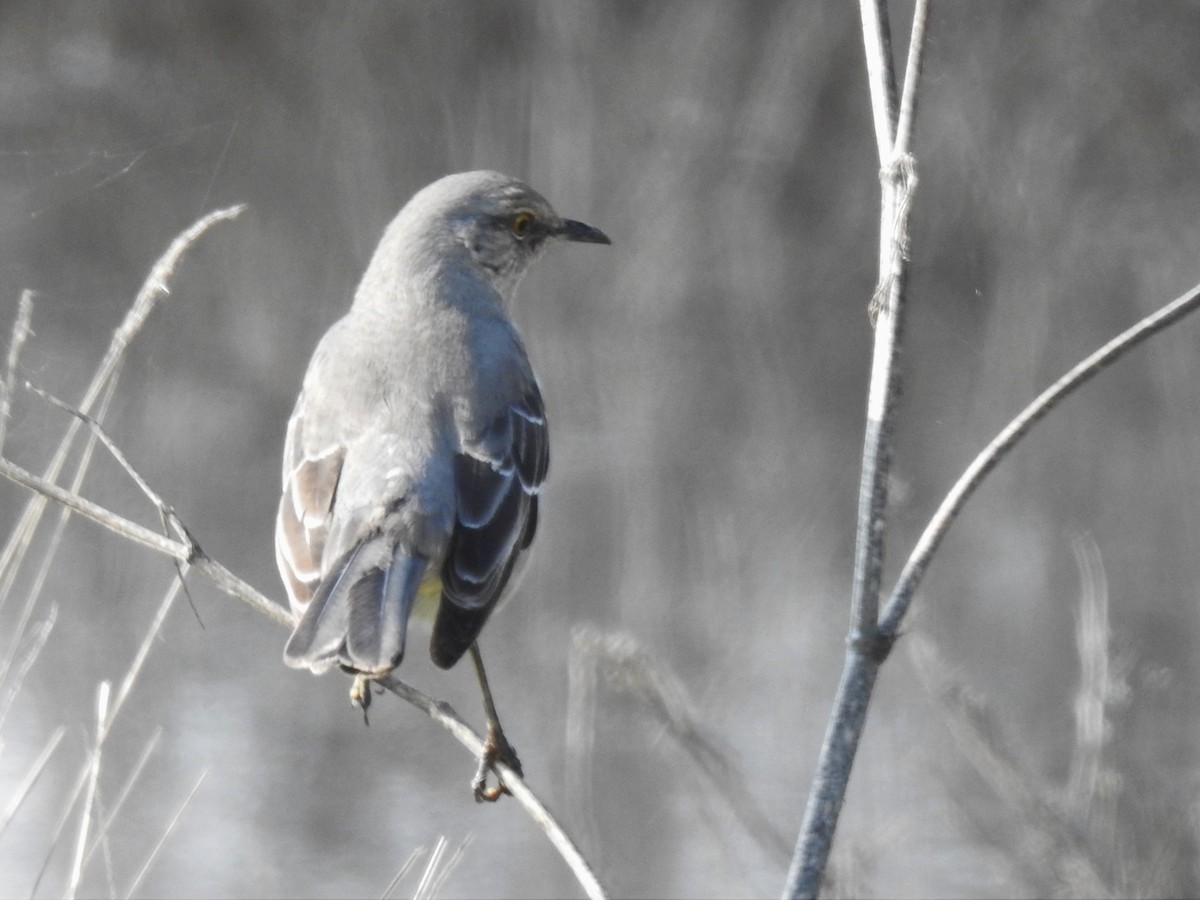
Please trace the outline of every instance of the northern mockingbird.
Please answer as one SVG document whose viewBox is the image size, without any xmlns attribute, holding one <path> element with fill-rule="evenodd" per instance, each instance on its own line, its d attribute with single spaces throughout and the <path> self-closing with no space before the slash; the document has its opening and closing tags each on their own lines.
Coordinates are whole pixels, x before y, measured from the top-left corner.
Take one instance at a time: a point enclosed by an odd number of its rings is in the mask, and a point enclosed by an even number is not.
<svg viewBox="0 0 1200 900">
<path fill-rule="evenodd" d="M 356 676 L 350 698 L 365 711 L 370 701 L 370 680 L 385 676 L 402 662 L 410 613 L 434 618 L 430 651 L 434 664 L 449 669 L 470 649 L 488 713 L 488 746 L 474 784 L 477 799 L 496 799 L 504 788 L 486 788 L 487 771 L 497 757 L 520 767 L 498 724 L 475 641 L 535 536 L 539 491 L 548 469 L 548 435 L 543 400 L 524 346 L 508 312 L 521 276 L 546 247 L 557 240 L 609 244 L 600 230 L 559 216 L 543 197 L 525 184 L 496 172 L 478 171 L 446 176 L 418 192 L 389 225 L 365 272 L 348 313 L 328 330 L 314 352 L 288 426 L 283 461 L 283 489 L 276 525 L 276 556 L 296 623 L 283 655 L 287 665 L 320 673 L 335 665 Z"/>
</svg>

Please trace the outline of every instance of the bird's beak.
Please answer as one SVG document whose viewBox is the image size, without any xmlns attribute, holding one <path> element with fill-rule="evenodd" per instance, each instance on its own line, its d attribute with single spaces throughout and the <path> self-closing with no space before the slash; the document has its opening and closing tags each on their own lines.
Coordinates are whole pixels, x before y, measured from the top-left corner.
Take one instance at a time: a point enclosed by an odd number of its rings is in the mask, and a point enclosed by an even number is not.
<svg viewBox="0 0 1200 900">
<path fill-rule="evenodd" d="M 563 219 L 558 230 L 558 235 L 567 241 L 600 244 L 611 244 L 610 239 L 598 229 L 579 221 Z"/>
</svg>

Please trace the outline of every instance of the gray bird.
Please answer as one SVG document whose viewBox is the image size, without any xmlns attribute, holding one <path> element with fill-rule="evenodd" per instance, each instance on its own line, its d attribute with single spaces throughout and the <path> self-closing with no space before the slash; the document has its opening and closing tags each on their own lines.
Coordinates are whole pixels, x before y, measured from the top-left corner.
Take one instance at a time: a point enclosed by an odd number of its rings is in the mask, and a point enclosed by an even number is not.
<svg viewBox="0 0 1200 900">
<path fill-rule="evenodd" d="M 366 712 L 371 682 L 398 667 L 405 651 L 409 615 L 433 618 L 430 654 L 437 667 L 450 668 L 470 649 L 479 674 L 489 721 L 488 749 L 475 780 L 476 798 L 493 799 L 501 793 L 485 788 L 487 770 L 496 757 L 520 767 L 497 722 L 475 641 L 532 542 L 538 520 L 538 493 L 548 469 L 548 430 L 541 391 L 509 311 L 520 277 L 548 245 L 558 240 L 609 244 L 601 230 L 559 216 L 542 196 L 520 181 L 495 172 L 479 171 L 446 176 L 418 192 L 389 225 L 365 273 L 348 313 L 327 331 L 313 354 L 287 430 L 283 461 L 283 489 L 276 525 L 276 557 L 297 623 L 283 653 L 286 664 L 320 673 L 335 665 L 356 676 L 350 697 Z"/>
</svg>

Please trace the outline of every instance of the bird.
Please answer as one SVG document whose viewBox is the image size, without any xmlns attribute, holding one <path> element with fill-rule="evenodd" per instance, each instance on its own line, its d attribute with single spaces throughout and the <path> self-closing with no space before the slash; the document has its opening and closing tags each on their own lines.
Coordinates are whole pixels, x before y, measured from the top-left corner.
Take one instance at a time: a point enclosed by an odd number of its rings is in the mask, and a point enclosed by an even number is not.
<svg viewBox="0 0 1200 900">
<path fill-rule="evenodd" d="M 542 391 L 510 312 L 520 279 L 547 247 L 558 242 L 610 244 L 608 236 L 593 226 L 559 216 L 543 196 L 519 180 L 492 170 L 447 175 L 419 190 L 388 225 L 359 283 L 347 313 L 330 327 L 316 346 L 288 423 L 283 454 L 283 487 L 276 520 L 275 553 L 295 624 L 284 651 L 285 664 L 320 674 L 336 665 L 354 676 L 350 700 L 366 714 L 372 682 L 393 673 L 405 654 L 409 619 L 432 618 L 429 653 L 435 666 L 449 670 L 470 650 L 483 694 L 489 734 L 473 785 L 476 800 L 495 800 L 508 789 L 487 785 L 488 772 L 498 758 L 520 773 L 520 762 L 499 725 L 477 642 L 485 623 L 511 588 L 538 529 L 539 497 L 549 466 L 548 424 Z"/>
</svg>

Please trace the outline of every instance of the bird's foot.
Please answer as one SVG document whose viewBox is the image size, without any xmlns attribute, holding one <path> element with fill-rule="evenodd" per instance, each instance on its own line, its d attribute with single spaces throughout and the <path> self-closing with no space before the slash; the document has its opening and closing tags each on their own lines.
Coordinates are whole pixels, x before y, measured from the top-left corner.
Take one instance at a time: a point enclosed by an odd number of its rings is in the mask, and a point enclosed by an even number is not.
<svg viewBox="0 0 1200 900">
<path fill-rule="evenodd" d="M 356 674 L 349 693 L 352 706 L 362 710 L 364 725 L 369 726 L 368 709 L 371 703 L 371 679 L 361 673 Z"/>
<path fill-rule="evenodd" d="M 517 775 L 523 777 L 523 772 L 520 761 L 514 748 L 509 744 L 502 731 L 489 724 L 487 739 L 484 745 L 484 751 L 480 759 L 478 769 L 472 785 L 476 802 L 495 802 L 503 795 L 510 793 L 501 776 L 494 768 L 495 763 L 500 762 L 515 771 Z M 496 773 L 497 782 L 494 787 L 488 783 L 489 773 Z"/>
</svg>

